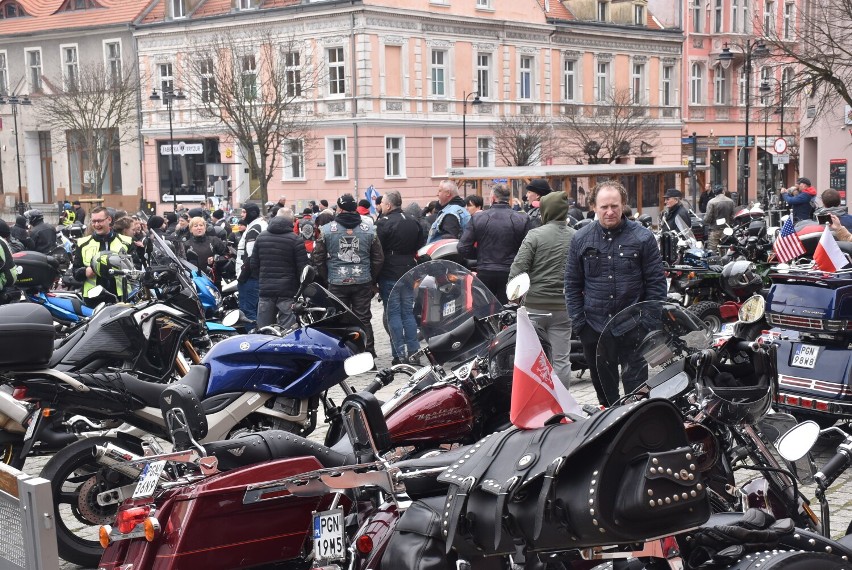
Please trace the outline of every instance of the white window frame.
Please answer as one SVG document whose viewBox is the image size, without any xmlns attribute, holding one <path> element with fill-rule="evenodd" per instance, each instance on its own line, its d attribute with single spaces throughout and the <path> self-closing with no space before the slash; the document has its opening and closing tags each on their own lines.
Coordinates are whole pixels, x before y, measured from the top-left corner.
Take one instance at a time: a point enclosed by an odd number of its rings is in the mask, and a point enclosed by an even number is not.
<svg viewBox="0 0 852 570">
<path fill-rule="evenodd" d="M 344 135 L 340 137 L 326 137 L 326 153 L 327 157 L 326 180 L 348 180 L 348 148 L 347 139 Z M 341 174 L 336 176 L 335 170 L 338 165 L 341 167 Z M 336 143 L 342 143 L 339 147 Z"/>
<path fill-rule="evenodd" d="M 691 4 L 691 10 L 693 22 L 692 29 L 693 33 L 704 33 L 704 14 L 701 3 L 701 0 L 694 0 Z"/>
<path fill-rule="evenodd" d="M 27 82 L 30 93 L 42 92 L 44 88 L 43 75 L 43 60 L 41 48 L 26 48 L 24 52 Z M 38 54 L 38 66 L 33 66 L 31 62 L 31 54 Z M 35 69 L 38 69 L 38 73 L 35 75 Z"/>
<path fill-rule="evenodd" d="M 738 70 L 737 76 L 738 86 L 738 106 L 744 106 L 747 97 L 746 88 L 746 68 L 743 64 Z"/>
<path fill-rule="evenodd" d="M 491 65 L 493 58 L 491 53 L 487 52 L 476 52 L 476 73 L 477 81 L 476 83 L 478 96 L 483 99 L 489 99 L 491 92 Z M 486 62 L 483 66 L 482 58 L 486 58 Z"/>
<path fill-rule="evenodd" d="M 200 74 L 199 80 L 200 82 L 199 95 L 203 103 L 215 102 L 217 91 L 215 67 L 215 63 L 212 58 L 205 58 L 197 63 Z"/>
<path fill-rule="evenodd" d="M 530 101 L 535 99 L 535 86 L 536 78 L 535 76 L 536 62 L 535 56 L 524 54 L 519 57 L 518 62 L 518 100 Z M 529 65 L 526 68 L 525 63 Z"/>
<path fill-rule="evenodd" d="M 305 167 L 305 147 L 303 139 L 285 139 L 282 146 L 284 157 L 284 163 L 282 181 L 302 181 L 306 180 Z M 294 165 L 298 170 L 297 174 L 293 172 Z M 296 142 L 297 146 L 293 147 Z"/>
<path fill-rule="evenodd" d="M 167 104 L 167 98 L 165 94 L 166 93 L 174 90 L 174 64 L 171 62 L 163 62 L 157 64 L 157 78 L 158 86 L 162 99 L 161 104 L 165 107 Z"/>
<path fill-rule="evenodd" d="M 258 7 L 257 0 L 238 0 L 237 4 L 238 6 L 238 10 L 241 11 L 253 10 Z"/>
<path fill-rule="evenodd" d="M 668 64 L 664 64 L 661 71 L 661 84 L 660 105 L 666 107 L 677 106 L 676 89 L 677 82 L 676 79 L 676 72 L 675 65 Z M 666 97 L 668 96 L 669 100 L 670 101 L 666 102 Z"/>
<path fill-rule="evenodd" d="M 645 10 L 645 6 L 640 4 L 634 4 L 634 24 L 638 26 L 643 26 L 647 24 L 647 18 Z"/>
<path fill-rule="evenodd" d="M 789 1 L 784 3 L 783 9 L 784 11 L 783 18 L 784 16 L 783 40 L 794 40 L 796 36 L 796 7 L 794 3 Z"/>
<path fill-rule="evenodd" d="M 595 103 L 603 103 L 607 102 L 612 86 L 610 74 L 611 76 L 612 62 L 610 61 L 596 61 L 595 76 Z"/>
<path fill-rule="evenodd" d="M 597 7 L 597 21 L 602 22 L 608 22 L 610 18 L 609 17 L 610 12 L 609 9 L 609 4 L 608 0 L 598 0 Z"/>
<path fill-rule="evenodd" d="M 769 65 L 761 67 L 760 71 L 758 87 L 764 83 L 772 84 L 775 77 L 772 69 Z M 771 92 L 769 93 L 759 95 L 759 104 L 765 107 L 772 103 Z"/>
<path fill-rule="evenodd" d="M 647 66 L 645 63 L 633 62 L 631 66 L 631 100 L 633 105 L 643 106 L 648 104 L 646 92 L 647 86 Z"/>
<path fill-rule="evenodd" d="M 724 29 L 723 25 L 724 5 L 723 0 L 714 0 L 714 33 L 721 33 Z"/>
<path fill-rule="evenodd" d="M 704 92 L 703 88 L 704 78 L 704 66 L 698 62 L 693 62 L 690 66 L 690 104 L 699 105 L 704 104 Z"/>
<path fill-rule="evenodd" d="M 346 93 L 346 52 L 344 46 L 333 46 L 325 48 L 325 56 L 328 75 L 328 87 L 327 92 L 329 97 L 345 97 Z M 334 53 L 334 59 L 331 57 Z"/>
<path fill-rule="evenodd" d="M 430 4 L 432 4 L 442 6 L 449 6 L 450 4 L 450 0 L 429 0 Z"/>
<path fill-rule="evenodd" d="M 80 78 L 79 73 L 79 49 L 78 44 L 62 44 L 59 46 L 60 52 L 61 69 L 63 84 L 63 89 L 67 91 L 79 85 Z M 66 61 L 66 55 L 73 50 L 74 57 L 73 61 Z M 73 75 L 73 79 L 69 78 Z"/>
<path fill-rule="evenodd" d="M 781 82 L 781 91 L 779 94 L 779 98 L 783 96 L 784 106 L 789 105 L 791 96 L 790 93 L 793 87 L 793 83 L 795 76 L 795 72 L 792 66 L 787 66 L 782 69 Z"/>
<path fill-rule="evenodd" d="M 171 19 L 181 19 L 186 18 L 187 7 L 185 0 L 169 0 L 169 8 L 171 15 Z"/>
<path fill-rule="evenodd" d="M 302 56 L 301 52 L 297 50 L 287 51 L 282 53 L 282 62 L 284 66 L 285 88 L 288 97 L 301 98 L 304 94 L 302 78 Z M 290 56 L 296 56 L 295 63 L 290 60 Z M 291 89 L 294 85 L 295 89 Z"/>
<path fill-rule="evenodd" d="M 431 97 L 446 97 L 448 92 L 448 85 L 449 71 L 448 67 L 449 51 L 443 48 L 431 48 L 429 56 L 429 93 Z"/>
<path fill-rule="evenodd" d="M 764 4 L 763 25 L 763 31 L 766 36 L 775 30 L 775 4 L 774 0 L 766 0 Z"/>
<path fill-rule="evenodd" d="M 741 4 L 742 18 L 741 16 L 742 26 L 742 33 L 747 34 L 752 32 L 753 28 L 753 23 L 751 19 L 750 12 L 750 4 L 751 0 L 740 0 Z"/>
<path fill-rule="evenodd" d="M 494 141 L 493 137 L 481 136 L 477 138 L 477 167 L 491 167 L 495 165 L 494 158 L 495 160 Z"/>
<path fill-rule="evenodd" d="M 728 79 L 728 72 L 720 63 L 714 67 L 714 104 L 723 106 L 729 104 L 730 89 Z"/>
<path fill-rule="evenodd" d="M 492 10 L 494 9 L 492 0 L 476 0 L 475 8 L 478 10 Z"/>
<path fill-rule="evenodd" d="M 123 79 L 123 61 L 122 57 L 123 49 L 122 43 L 120 38 L 114 38 L 112 39 L 106 39 L 102 41 L 104 62 L 104 69 L 113 84 L 120 84 Z M 110 54 L 110 46 L 118 45 L 118 53 L 117 57 Z"/>
<path fill-rule="evenodd" d="M 405 149 L 405 137 L 400 135 L 398 136 L 384 136 L 385 160 L 385 179 L 402 179 L 406 178 Z M 398 143 L 398 146 L 394 147 L 392 145 Z M 394 168 L 398 171 L 393 172 Z"/>
<path fill-rule="evenodd" d="M 739 33 L 739 11 L 740 9 L 739 4 L 740 0 L 731 0 L 731 25 L 730 27 L 731 33 Z"/>
<path fill-rule="evenodd" d="M 259 77 L 259 58 L 257 54 L 253 52 L 244 52 L 239 55 L 239 64 L 240 84 L 244 101 L 254 103 L 260 100 L 262 96 L 260 92 Z M 247 82 L 250 78 L 252 89 L 251 99 L 246 90 Z M 251 65 L 247 67 L 247 62 Z"/>
<path fill-rule="evenodd" d="M 0 50 L 0 95 L 6 95 L 9 93 L 8 54 L 6 50 Z"/>
<path fill-rule="evenodd" d="M 570 57 L 566 57 L 563 61 L 562 102 L 576 102 L 578 99 L 578 91 L 579 63 L 579 58 Z M 569 63 L 571 68 L 569 70 Z"/>
</svg>

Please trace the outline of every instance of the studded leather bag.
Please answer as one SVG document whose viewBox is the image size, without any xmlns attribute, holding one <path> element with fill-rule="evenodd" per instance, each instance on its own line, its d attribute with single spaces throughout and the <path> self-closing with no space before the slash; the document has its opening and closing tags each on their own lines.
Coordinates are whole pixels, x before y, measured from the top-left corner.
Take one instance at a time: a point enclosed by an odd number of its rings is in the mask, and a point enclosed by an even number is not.
<svg viewBox="0 0 852 570">
<path fill-rule="evenodd" d="M 567 424 L 555 423 L 536 430 L 511 429 L 488 436 L 438 478 L 450 484 L 442 524 L 448 550 L 454 547 L 461 557 L 512 553 L 519 541 L 530 551 L 557 550 L 632 542 L 638 542 L 698 526 L 709 518 L 709 502 L 700 473 L 696 469 L 683 427 L 683 418 L 675 406 L 667 400 L 653 399 L 606 410 L 586 419 Z"/>
</svg>

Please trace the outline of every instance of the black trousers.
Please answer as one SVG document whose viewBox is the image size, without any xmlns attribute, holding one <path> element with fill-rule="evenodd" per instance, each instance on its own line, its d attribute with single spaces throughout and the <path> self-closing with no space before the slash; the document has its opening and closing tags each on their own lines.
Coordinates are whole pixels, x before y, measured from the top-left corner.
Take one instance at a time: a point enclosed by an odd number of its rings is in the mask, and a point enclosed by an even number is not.
<svg viewBox="0 0 852 570">
<path fill-rule="evenodd" d="M 331 284 L 329 287 L 330 292 L 341 300 L 343 304 L 348 306 L 352 311 L 362 322 L 367 336 L 366 343 L 367 350 L 375 356 L 374 343 L 374 337 L 371 322 L 372 317 L 371 308 L 371 303 L 373 295 L 372 283 L 364 283 L 366 284 L 344 285 L 335 285 Z"/>
<path fill-rule="evenodd" d="M 506 294 L 506 289 L 509 273 L 508 268 L 505 272 L 495 271 L 477 271 L 476 277 L 494 294 L 501 304 L 506 305 L 508 301 Z"/>
<path fill-rule="evenodd" d="M 631 337 L 625 337 L 615 343 L 611 337 L 599 348 L 599 341 L 602 334 L 593 330 L 590 326 L 586 325 L 581 329 L 579 336 L 599 403 L 605 406 L 610 406 L 619 399 L 619 382 L 623 385 L 625 394 L 631 393 L 648 379 L 648 371 L 644 362 L 637 354 L 635 348 L 639 339 Z M 599 349 L 601 354 L 600 363 L 597 358 Z"/>
</svg>

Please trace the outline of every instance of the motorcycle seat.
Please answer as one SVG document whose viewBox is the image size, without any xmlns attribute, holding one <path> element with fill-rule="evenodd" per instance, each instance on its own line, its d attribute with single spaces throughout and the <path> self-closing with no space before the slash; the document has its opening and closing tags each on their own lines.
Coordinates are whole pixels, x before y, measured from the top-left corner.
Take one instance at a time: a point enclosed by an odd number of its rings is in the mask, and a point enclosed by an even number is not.
<svg viewBox="0 0 852 570">
<path fill-rule="evenodd" d="M 182 384 L 189 386 L 193 391 L 199 400 L 203 400 L 207 389 L 210 372 L 209 368 L 204 365 L 191 365 L 186 375 L 176 382 Z"/>
<path fill-rule="evenodd" d="M 217 457 L 219 470 L 225 471 L 266 461 L 291 457 L 311 456 L 316 458 L 324 468 L 338 467 L 354 463 L 354 456 L 337 451 L 316 442 L 282 430 L 271 430 L 247 434 L 233 439 L 203 444 L 208 454 Z"/>
<path fill-rule="evenodd" d="M 402 473 L 406 474 L 438 468 L 448 468 L 471 451 L 471 446 L 462 446 L 452 450 L 427 456 L 400 461 L 393 466 Z M 437 479 L 441 472 L 430 472 L 416 475 L 404 480 L 405 489 L 410 498 L 414 500 L 427 497 L 446 494 L 450 485 L 438 481 Z"/>
<path fill-rule="evenodd" d="M 141 380 L 128 373 L 110 372 L 106 373 L 82 374 L 68 374 L 88 387 L 101 390 L 108 389 L 115 389 L 126 392 L 140 400 L 147 406 L 158 408 L 160 396 L 167 385 Z"/>
</svg>

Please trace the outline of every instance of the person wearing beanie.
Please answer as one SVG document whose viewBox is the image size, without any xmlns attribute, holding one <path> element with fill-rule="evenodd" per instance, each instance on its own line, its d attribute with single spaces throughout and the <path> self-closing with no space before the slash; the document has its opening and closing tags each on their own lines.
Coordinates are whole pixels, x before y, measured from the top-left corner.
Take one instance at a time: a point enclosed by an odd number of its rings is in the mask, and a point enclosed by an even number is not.
<svg viewBox="0 0 852 570">
<path fill-rule="evenodd" d="M 361 199 L 358 203 L 356 210 L 359 215 L 361 215 L 363 222 L 371 225 L 375 222 L 370 213 L 370 202 L 365 199 Z"/>
<path fill-rule="evenodd" d="M 167 234 L 172 234 L 176 231 L 177 227 L 177 223 L 178 217 L 175 212 L 165 212 L 163 216 L 165 220 L 164 233 Z"/>
<path fill-rule="evenodd" d="M 84 226 L 85 226 L 86 212 L 82 207 L 79 200 L 73 200 L 72 205 L 74 210 L 76 222 Z"/>
<path fill-rule="evenodd" d="M 228 239 L 232 233 L 231 225 L 225 220 L 224 210 L 218 209 L 212 212 L 212 221 L 211 226 L 215 231 L 215 235 L 221 239 Z"/>
<path fill-rule="evenodd" d="M 257 319 L 257 312 L 259 300 L 259 282 L 258 275 L 253 274 L 251 266 L 249 262 L 254 248 L 254 243 L 260 233 L 267 229 L 267 222 L 261 215 L 260 208 L 257 204 L 248 202 L 243 205 L 242 221 L 246 228 L 242 233 L 239 241 L 236 262 L 236 273 L 238 277 L 239 308 L 248 319 L 254 323 Z"/>
<path fill-rule="evenodd" d="M 148 218 L 148 226 L 149 230 L 155 231 L 158 235 L 162 236 L 164 232 L 163 227 L 165 223 L 165 219 L 162 217 L 157 215 L 153 215 Z"/>
<path fill-rule="evenodd" d="M 6 240 L 12 253 L 17 253 L 25 250 L 23 243 L 13 236 L 11 234 L 10 228 L 6 221 L 0 219 L 0 238 Z"/>
<path fill-rule="evenodd" d="M 781 195 L 784 200 L 792 211 L 794 222 L 797 222 L 812 219 L 816 207 L 815 200 L 817 196 L 817 190 L 812 186 L 809 178 L 801 177 L 797 179 L 796 186 L 786 189 L 781 189 Z"/>
<path fill-rule="evenodd" d="M 526 187 L 526 199 L 528 206 L 528 215 L 530 216 L 532 228 L 538 227 L 542 224 L 539 203 L 541 198 L 551 193 L 552 189 L 546 179 L 533 179 Z"/>
<path fill-rule="evenodd" d="M 321 277 L 327 281 L 330 292 L 339 298 L 362 322 L 367 336 L 366 343 L 367 350 L 375 356 L 374 339 L 372 324 L 371 301 L 374 293 L 373 289 L 383 266 L 384 256 L 381 245 L 377 236 L 375 225 L 365 223 L 357 211 L 357 203 L 354 197 L 347 193 L 338 198 L 338 212 L 333 221 L 320 227 L 320 237 L 316 240 L 312 257 L 312 261 Z"/>
<path fill-rule="evenodd" d="M 565 386 L 569 387 L 571 368 L 570 360 L 572 327 L 565 303 L 564 290 L 564 276 L 568 250 L 575 231 L 565 223 L 570 205 L 564 192 L 547 193 L 540 200 L 541 226 L 532 230 L 526 235 L 511 266 L 509 279 L 526 272 L 530 278 L 530 288 L 523 300 L 531 319 L 545 331 L 552 348 L 554 370 Z"/>
<path fill-rule="evenodd" d="M 17 215 L 14 225 L 10 227 L 10 234 L 20 242 L 26 250 L 34 250 L 34 245 L 32 240 L 29 235 L 26 218 L 22 215 Z"/>
</svg>

